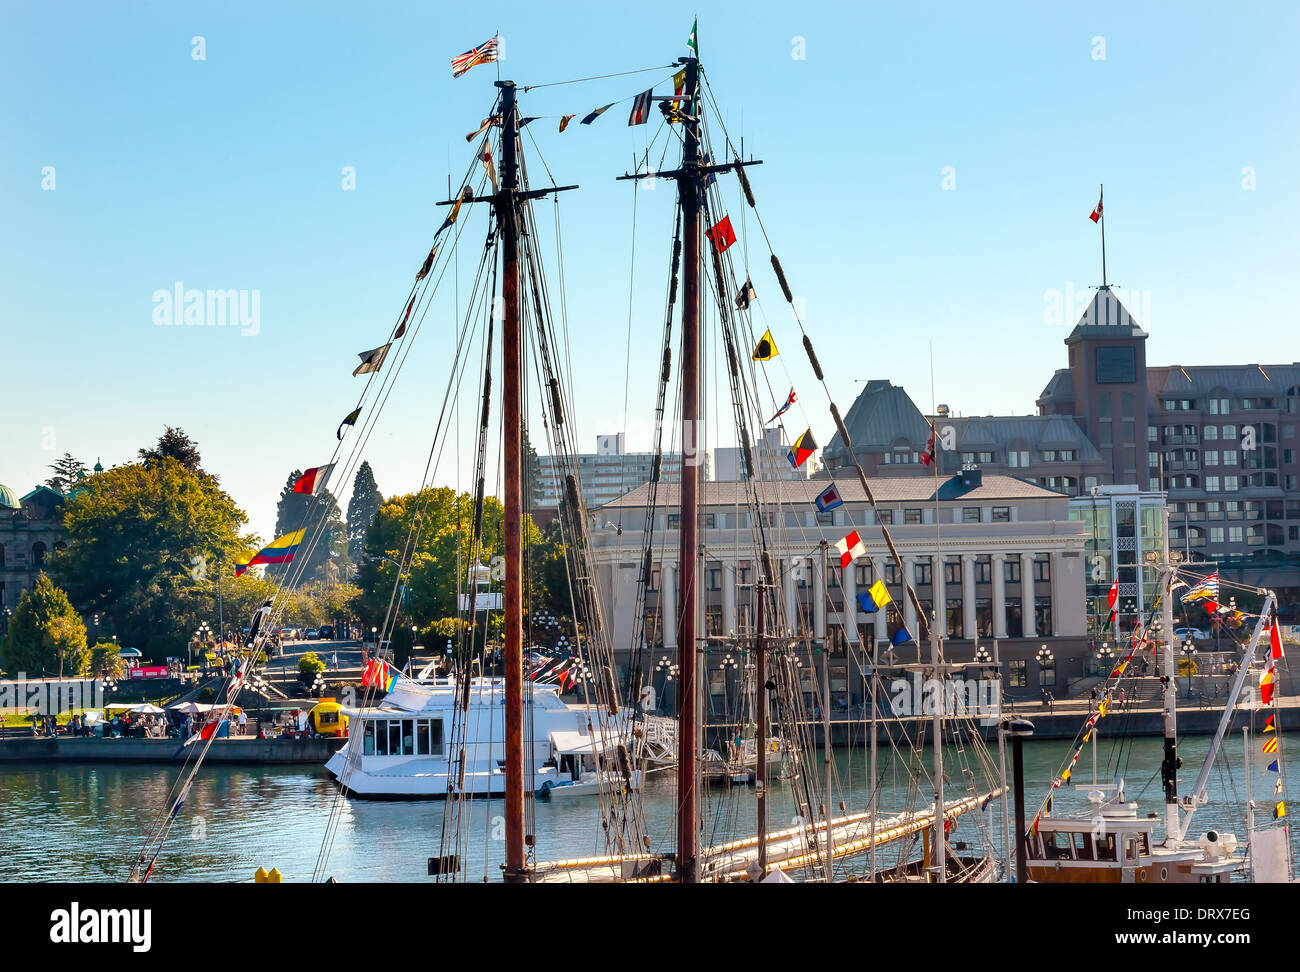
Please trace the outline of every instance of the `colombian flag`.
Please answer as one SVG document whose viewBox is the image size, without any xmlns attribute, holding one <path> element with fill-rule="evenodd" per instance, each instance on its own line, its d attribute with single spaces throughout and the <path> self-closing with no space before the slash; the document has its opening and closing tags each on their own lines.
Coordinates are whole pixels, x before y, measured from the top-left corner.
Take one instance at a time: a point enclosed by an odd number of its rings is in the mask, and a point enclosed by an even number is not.
<svg viewBox="0 0 1300 972">
<path fill-rule="evenodd" d="M 237 562 L 235 570 L 236 576 L 240 576 L 251 566 L 263 564 L 273 564 L 288 563 L 292 561 L 305 534 L 305 529 L 300 529 L 275 540 L 269 545 L 260 551 L 247 562 Z"/>
</svg>

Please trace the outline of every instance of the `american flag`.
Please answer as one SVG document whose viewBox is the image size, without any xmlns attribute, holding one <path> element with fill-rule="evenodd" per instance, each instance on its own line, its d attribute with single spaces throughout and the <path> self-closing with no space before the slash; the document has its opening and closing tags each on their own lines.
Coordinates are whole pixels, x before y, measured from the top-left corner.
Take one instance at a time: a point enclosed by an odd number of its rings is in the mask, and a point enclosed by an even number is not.
<svg viewBox="0 0 1300 972">
<path fill-rule="evenodd" d="M 498 38 L 495 34 L 491 39 L 478 47 L 472 49 L 452 59 L 451 64 L 453 77 L 459 77 L 478 64 L 494 62 L 498 60 Z"/>
</svg>

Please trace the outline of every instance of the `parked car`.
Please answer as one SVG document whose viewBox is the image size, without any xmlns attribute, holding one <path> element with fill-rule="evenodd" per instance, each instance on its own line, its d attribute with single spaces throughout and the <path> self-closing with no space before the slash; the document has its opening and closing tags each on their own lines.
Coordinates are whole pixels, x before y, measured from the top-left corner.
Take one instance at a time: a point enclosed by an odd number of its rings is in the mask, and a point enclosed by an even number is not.
<svg viewBox="0 0 1300 972">
<path fill-rule="evenodd" d="M 320 640 L 333 640 L 335 637 L 335 628 L 330 625 L 324 625 L 319 629 L 318 636 Z"/>
<path fill-rule="evenodd" d="M 1200 628 L 1183 626 L 1174 628 L 1174 635 L 1177 640 L 1183 640 L 1189 635 L 1195 640 L 1208 640 L 1211 636 L 1207 630 Z"/>
<path fill-rule="evenodd" d="M 312 628 L 308 628 L 303 632 L 302 637 L 305 640 L 316 640 L 318 637 L 318 633 L 316 629 Z"/>
</svg>

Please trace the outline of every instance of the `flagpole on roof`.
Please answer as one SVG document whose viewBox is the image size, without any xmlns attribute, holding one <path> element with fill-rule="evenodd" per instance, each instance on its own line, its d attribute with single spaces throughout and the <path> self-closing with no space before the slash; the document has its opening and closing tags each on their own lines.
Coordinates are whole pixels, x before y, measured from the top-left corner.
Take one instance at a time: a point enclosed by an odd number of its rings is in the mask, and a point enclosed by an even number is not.
<svg viewBox="0 0 1300 972">
<path fill-rule="evenodd" d="M 1103 282 L 1101 289 L 1108 290 L 1106 268 L 1105 243 L 1104 224 L 1105 219 L 1104 208 L 1104 184 L 1100 184 L 1099 207 L 1099 218 L 1101 233 L 1102 265 L 1103 271 Z"/>
</svg>

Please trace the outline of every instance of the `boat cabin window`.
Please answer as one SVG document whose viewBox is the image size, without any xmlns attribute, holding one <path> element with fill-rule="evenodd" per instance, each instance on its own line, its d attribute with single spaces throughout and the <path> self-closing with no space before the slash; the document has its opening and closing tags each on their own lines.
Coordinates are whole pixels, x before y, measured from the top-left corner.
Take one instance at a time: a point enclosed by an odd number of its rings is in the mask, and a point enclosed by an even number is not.
<svg viewBox="0 0 1300 972">
<path fill-rule="evenodd" d="M 1078 832 L 1073 835 L 1074 849 L 1074 857 L 1078 860 L 1093 860 L 1093 843 L 1091 833 Z"/>
<path fill-rule="evenodd" d="M 363 755 L 393 756 L 430 755 L 443 755 L 443 719 L 378 719 L 366 721 L 363 745 Z"/>
<path fill-rule="evenodd" d="M 1099 861 L 1116 861 L 1116 850 L 1115 835 L 1111 834 L 1104 834 L 1097 838 L 1095 847 L 1096 853 L 1095 859 Z"/>
<path fill-rule="evenodd" d="M 1042 834 L 1045 859 L 1051 860 L 1064 859 L 1073 859 L 1073 847 L 1070 834 L 1065 832 L 1049 831 Z"/>
</svg>

